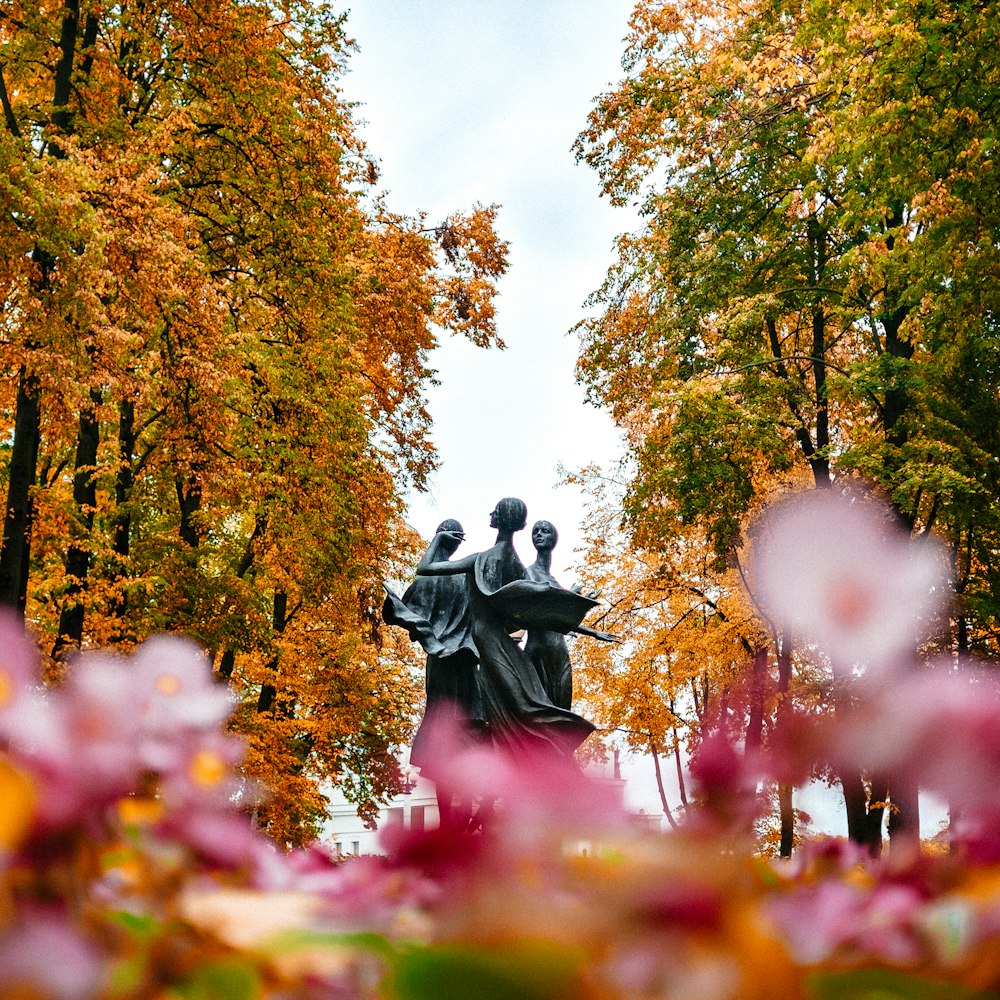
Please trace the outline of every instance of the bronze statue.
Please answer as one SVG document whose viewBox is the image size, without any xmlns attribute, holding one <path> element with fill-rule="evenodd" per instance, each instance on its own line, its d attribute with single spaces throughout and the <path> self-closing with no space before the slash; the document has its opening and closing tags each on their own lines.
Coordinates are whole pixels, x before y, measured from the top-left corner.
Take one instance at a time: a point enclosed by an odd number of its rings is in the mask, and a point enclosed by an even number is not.
<svg viewBox="0 0 1000 1000">
<path fill-rule="evenodd" d="M 425 682 L 426 700 L 425 713 L 412 742 L 410 761 L 430 777 L 434 775 L 436 745 L 433 736 L 433 723 L 446 715 L 471 742 L 485 725 L 478 676 L 478 653 L 472 637 L 467 589 L 461 576 L 418 576 L 400 598 L 386 587 L 387 595 L 383 607 L 383 619 L 389 624 L 406 628 L 412 640 L 420 644 L 427 655 Z M 448 561 L 465 537 L 461 524 L 453 519 L 442 521 L 423 558 L 433 562 Z M 438 793 L 438 806 L 442 823 L 449 822 L 454 803 Z"/>
<path fill-rule="evenodd" d="M 513 533 L 526 527 L 526 506 L 517 498 L 504 498 L 491 513 L 491 526 L 497 529 L 496 543 L 488 550 L 453 560 L 435 558 L 448 537 L 456 544 L 461 538 L 453 531 L 439 531 L 417 569 L 418 578 L 462 575 L 469 613 L 472 638 L 479 655 L 479 686 L 488 738 L 496 748 L 516 755 L 527 750 L 570 756 L 595 727 L 568 708 L 553 703 L 532 662 L 509 633 L 523 627 L 563 633 L 578 628 L 585 614 L 597 604 L 594 599 L 558 586 L 550 579 L 532 580 L 513 548 Z"/>
<path fill-rule="evenodd" d="M 550 700 L 559 707 L 570 709 L 572 705 L 572 667 L 564 632 L 535 627 L 528 630 L 525 646 L 525 653 L 534 666 Z M 532 527 L 531 538 L 536 551 L 536 561 L 526 568 L 529 578 L 539 582 L 547 582 L 555 586 L 560 586 L 551 573 L 552 552 L 558 541 L 558 533 L 551 521 L 539 520 Z M 606 632 L 597 631 L 581 624 L 569 631 L 610 642 L 618 641 L 618 637 Z M 596 592 L 588 596 L 596 600 L 600 593 Z"/>
</svg>

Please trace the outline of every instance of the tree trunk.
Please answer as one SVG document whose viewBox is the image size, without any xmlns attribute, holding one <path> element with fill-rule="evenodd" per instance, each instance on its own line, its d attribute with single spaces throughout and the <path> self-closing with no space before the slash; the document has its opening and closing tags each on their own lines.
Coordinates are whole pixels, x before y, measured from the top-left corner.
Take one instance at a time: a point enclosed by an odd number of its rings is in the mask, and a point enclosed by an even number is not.
<svg viewBox="0 0 1000 1000">
<path fill-rule="evenodd" d="M 794 842 L 794 824 L 793 787 L 789 784 L 779 784 L 778 789 L 780 828 L 779 855 L 783 858 L 791 858 Z"/>
<path fill-rule="evenodd" d="M 866 848 L 873 857 L 879 856 L 882 848 L 882 823 L 885 808 L 876 804 L 884 801 L 888 795 L 888 785 L 884 778 L 873 776 L 870 794 L 866 787 L 860 771 L 842 771 L 837 774 L 843 791 L 849 839 L 855 843 Z M 848 719 L 853 707 L 848 685 L 850 677 L 850 670 L 841 670 L 834 664 L 833 673 L 833 694 L 834 722 L 840 728 Z"/>
<path fill-rule="evenodd" d="M 255 519 L 254 529 L 249 538 L 242 557 L 234 572 L 238 579 L 243 579 L 254 565 L 257 553 L 257 544 L 266 530 L 268 522 L 267 516 L 258 514 Z M 235 664 L 236 649 L 230 645 L 223 649 L 220 659 L 217 675 L 219 680 L 226 681 L 232 676 Z"/>
<path fill-rule="evenodd" d="M 132 518 L 130 506 L 135 474 L 134 467 L 136 438 L 134 403 L 130 400 L 122 400 L 119 405 L 118 450 L 118 468 L 115 480 L 115 509 L 112 521 L 112 547 L 114 554 L 111 570 L 111 584 L 114 589 L 109 608 L 109 616 L 116 621 L 112 642 L 121 642 L 134 638 L 127 632 L 125 621 L 128 601 L 121 582 L 126 577 L 130 551 Z"/>
<path fill-rule="evenodd" d="M 678 825 L 670 810 L 666 796 L 661 769 L 659 756 L 651 740 L 649 741 L 649 750 L 653 760 L 657 787 L 663 811 L 671 828 L 677 831 Z"/>
<path fill-rule="evenodd" d="M 19 379 L 2 546 L 0 553 L 0 603 L 15 608 L 23 618 L 25 610 L 30 558 L 33 511 L 32 490 L 36 483 L 38 454 L 40 441 L 40 405 L 38 380 L 22 365 Z"/>
<path fill-rule="evenodd" d="M 198 547 L 200 539 L 195 517 L 200 510 L 202 495 L 201 484 L 192 472 L 185 480 L 179 473 L 175 478 L 175 485 L 180 514 L 179 535 L 192 549 Z"/>
<path fill-rule="evenodd" d="M 862 845 L 867 844 L 867 806 L 868 798 L 866 789 L 860 773 L 848 772 L 840 772 L 839 778 L 844 798 L 848 833 L 848 837 L 852 842 Z"/>
<path fill-rule="evenodd" d="M 792 671 L 792 640 L 786 628 L 782 634 L 778 651 L 778 701 L 776 725 L 779 729 L 785 726 L 790 705 L 790 691 Z M 784 783 L 778 785 L 780 833 L 780 857 L 791 857 L 794 839 L 793 787 Z"/>
<path fill-rule="evenodd" d="M 829 457 L 830 436 L 829 429 L 829 409 L 826 376 L 825 351 L 826 314 L 822 308 L 816 307 L 812 315 L 812 364 L 815 398 L 815 452 L 808 457 L 817 488 L 825 488 L 831 485 Z M 817 288 L 823 284 L 828 255 L 827 232 L 819 224 L 814 216 L 808 220 L 808 239 L 812 255 L 813 280 Z"/>
<path fill-rule="evenodd" d="M 100 390 L 91 389 L 90 402 L 80 412 L 73 482 L 73 497 L 76 508 L 71 529 L 71 538 L 64 565 L 68 583 L 60 615 L 57 634 L 52 653 L 54 660 L 62 659 L 68 649 L 79 647 L 82 641 L 86 607 L 83 597 L 87 589 L 91 558 L 92 534 L 96 508 L 96 480 L 100 430 L 97 409 L 103 399 Z"/>
<path fill-rule="evenodd" d="M 273 599 L 273 627 L 275 635 L 279 635 L 284 631 L 287 621 L 287 593 L 281 590 L 276 590 Z M 262 713 L 275 710 L 275 706 L 277 690 L 275 685 L 265 682 L 261 687 L 258 700 L 257 710 Z M 277 670 L 278 663 L 277 655 L 268 664 L 269 673 Z"/>
<path fill-rule="evenodd" d="M 673 747 L 676 773 L 678 784 L 680 801 L 682 808 L 686 811 L 688 807 L 688 801 L 686 793 L 686 783 L 680 749 L 680 742 L 676 727 L 673 727 Z"/>
<path fill-rule="evenodd" d="M 919 847 L 920 838 L 919 829 L 920 825 L 918 788 L 915 783 L 903 779 L 897 775 L 892 778 L 889 788 L 890 801 L 892 805 L 888 825 L 890 848 L 895 851 L 902 849 L 915 849 Z"/>
<path fill-rule="evenodd" d="M 749 706 L 749 713 L 745 741 L 745 751 L 748 755 L 761 749 L 763 738 L 765 691 L 766 686 L 769 649 L 766 645 L 754 651 L 751 664 Z"/>
</svg>

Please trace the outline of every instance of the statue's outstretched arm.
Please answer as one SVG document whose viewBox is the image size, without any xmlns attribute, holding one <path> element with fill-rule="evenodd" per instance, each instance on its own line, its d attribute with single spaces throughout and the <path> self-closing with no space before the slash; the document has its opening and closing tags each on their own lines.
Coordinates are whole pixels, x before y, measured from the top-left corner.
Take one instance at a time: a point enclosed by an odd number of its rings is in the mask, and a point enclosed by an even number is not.
<svg viewBox="0 0 1000 1000">
<path fill-rule="evenodd" d="M 437 544 L 442 537 L 455 537 L 456 533 L 450 532 L 439 532 L 416 568 L 416 576 L 454 575 L 466 572 L 475 564 L 477 553 L 473 553 L 458 559 L 439 561 L 435 560 L 435 556 L 439 549 Z"/>
<path fill-rule="evenodd" d="M 611 633 L 595 630 L 584 625 L 580 625 L 571 631 L 581 635 L 585 635 L 591 637 L 607 642 L 613 642 L 620 643 L 622 640 L 620 636 Z"/>
</svg>

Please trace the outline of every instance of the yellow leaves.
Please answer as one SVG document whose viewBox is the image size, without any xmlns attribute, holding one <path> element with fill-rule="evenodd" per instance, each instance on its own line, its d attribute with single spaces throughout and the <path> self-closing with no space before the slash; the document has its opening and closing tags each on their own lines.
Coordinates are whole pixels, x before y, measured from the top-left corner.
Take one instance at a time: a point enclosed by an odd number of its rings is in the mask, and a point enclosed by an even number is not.
<svg viewBox="0 0 1000 1000">
<path fill-rule="evenodd" d="M 34 814 L 35 798 L 35 790 L 29 778 L 10 763 L 6 756 L 0 755 L 0 801 L 3 805 L 0 809 L 0 856 L 9 854 L 17 850 L 30 828 Z"/>
<path fill-rule="evenodd" d="M 435 460 L 423 392 L 432 377 L 427 358 L 443 329 L 498 347 L 493 301 L 507 262 L 507 244 L 497 235 L 497 207 L 477 205 L 435 227 L 363 201 L 373 164 L 332 79 L 347 47 L 340 14 L 327 5 L 295 5 L 280 15 L 265 0 L 203 0 L 195 14 L 187 0 L 148 6 L 92 5 L 97 40 L 84 55 L 76 45 L 71 115 L 57 148 L 48 143 L 63 5 L 45 2 L 17 23 L 0 14 L 5 49 L 4 80 L 13 108 L 0 127 L 0 318 L 5 345 L 3 395 L 11 431 L 19 366 L 37 371 L 42 425 L 34 489 L 28 613 L 50 637 L 64 605 L 84 611 L 81 643 L 128 643 L 164 628 L 189 632 L 213 648 L 249 707 L 265 683 L 277 691 L 266 719 L 244 710 L 239 725 L 252 735 L 251 769 L 278 789 L 265 817 L 284 840 L 307 836 L 324 806 L 318 787 L 325 775 L 354 770 L 361 802 L 385 792 L 394 749 L 406 736 L 416 691 L 411 681 L 412 651 L 379 635 L 380 581 L 395 553 L 393 529 L 408 484 L 424 485 Z M 96 430 L 96 459 L 76 457 L 83 426 Z M 196 759 L 193 780 L 215 782 L 217 761 Z M 85 559 L 68 569 L 69 539 Z"/>
</svg>

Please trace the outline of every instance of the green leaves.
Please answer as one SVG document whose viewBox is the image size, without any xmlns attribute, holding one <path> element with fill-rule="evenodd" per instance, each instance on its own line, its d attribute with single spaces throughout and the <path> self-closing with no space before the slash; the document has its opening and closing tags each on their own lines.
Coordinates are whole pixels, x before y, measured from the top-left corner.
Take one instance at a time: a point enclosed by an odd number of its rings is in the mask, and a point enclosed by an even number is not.
<svg viewBox="0 0 1000 1000">
<path fill-rule="evenodd" d="M 446 945 L 415 949 L 403 955 L 396 961 L 388 985 L 390 995 L 401 1000 L 435 1000 L 446 997 L 461 997 L 465 1000 L 566 1000 L 579 995 L 577 978 L 585 957 L 584 953 L 548 942 L 541 941 L 490 946 Z"/>
<path fill-rule="evenodd" d="M 808 994 L 811 1000 L 990 1000 L 995 995 L 972 990 L 957 983 L 923 977 L 912 973 L 887 969 L 861 969 L 844 972 L 814 973 L 807 981 Z"/>
</svg>

